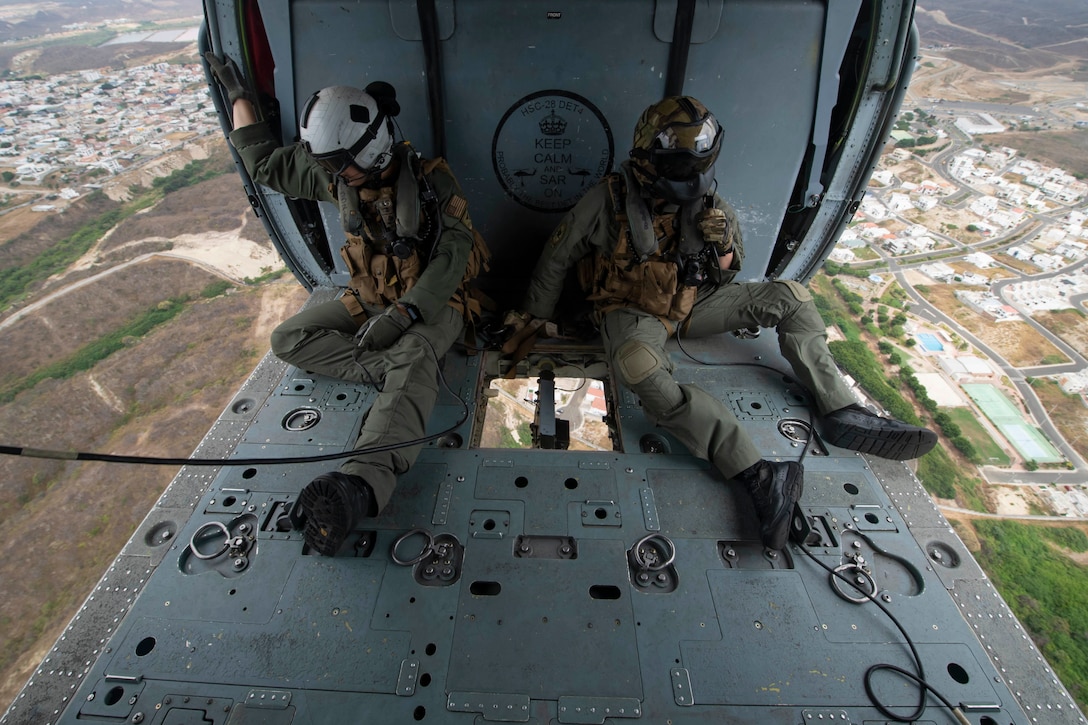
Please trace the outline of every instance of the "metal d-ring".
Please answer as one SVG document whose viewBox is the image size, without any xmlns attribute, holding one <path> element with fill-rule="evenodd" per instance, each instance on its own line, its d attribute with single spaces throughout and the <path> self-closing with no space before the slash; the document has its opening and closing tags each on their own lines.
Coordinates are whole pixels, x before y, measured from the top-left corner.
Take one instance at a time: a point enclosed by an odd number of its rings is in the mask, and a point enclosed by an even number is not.
<svg viewBox="0 0 1088 725">
<path fill-rule="evenodd" d="M 227 526 L 221 522 L 217 521 L 209 521 L 199 527 L 193 534 L 189 543 L 190 548 L 194 556 L 202 560 L 208 560 L 219 556 L 228 551 L 230 547 L 231 535 Z M 224 540 L 221 548 L 213 553 L 207 554 L 200 552 L 195 542 L 208 527 L 219 529 L 224 533 Z"/>
<path fill-rule="evenodd" d="M 879 590 L 875 578 L 855 562 L 848 562 L 834 569 L 835 573 L 831 575 L 832 587 L 840 597 L 848 601 L 859 604 L 867 602 L 876 597 Z M 843 590 L 840 578 L 844 580 L 858 591 L 861 596 L 852 596 Z M 847 578 L 847 572 L 856 572 L 857 578 L 864 581 L 850 582 Z M 862 586 L 871 589 L 870 593 L 866 594 Z M 867 587 L 863 582 L 867 582 Z"/>
<path fill-rule="evenodd" d="M 391 557 L 395 564 L 405 566 L 410 566 L 418 563 L 434 551 L 435 542 L 435 538 L 428 530 L 421 528 L 417 528 L 409 531 L 402 535 L 394 542 L 391 553 Z M 423 534 L 426 538 L 426 544 L 422 551 L 415 558 L 404 560 L 399 557 L 397 552 L 402 543 L 415 534 Z"/>
<path fill-rule="evenodd" d="M 652 533 L 642 538 L 636 543 L 632 553 L 636 564 L 643 570 L 650 571 L 658 571 L 664 569 L 673 563 L 675 559 L 676 553 L 675 545 L 665 536 L 660 534 Z M 664 550 L 668 555 L 664 561 L 653 566 L 644 560 L 640 551 L 641 547 L 655 539 L 662 541 L 665 545 Z"/>
</svg>

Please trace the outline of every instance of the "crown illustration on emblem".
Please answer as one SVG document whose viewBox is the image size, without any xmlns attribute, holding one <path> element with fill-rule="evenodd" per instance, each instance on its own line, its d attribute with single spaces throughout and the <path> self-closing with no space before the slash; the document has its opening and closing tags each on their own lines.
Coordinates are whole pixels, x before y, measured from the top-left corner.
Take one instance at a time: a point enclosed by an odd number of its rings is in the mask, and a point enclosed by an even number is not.
<svg viewBox="0 0 1088 725">
<path fill-rule="evenodd" d="M 541 119 L 539 123 L 539 128 L 543 134 L 551 136 L 562 135 L 565 131 L 567 124 L 566 120 L 558 116 L 553 110 L 549 115 Z"/>
</svg>

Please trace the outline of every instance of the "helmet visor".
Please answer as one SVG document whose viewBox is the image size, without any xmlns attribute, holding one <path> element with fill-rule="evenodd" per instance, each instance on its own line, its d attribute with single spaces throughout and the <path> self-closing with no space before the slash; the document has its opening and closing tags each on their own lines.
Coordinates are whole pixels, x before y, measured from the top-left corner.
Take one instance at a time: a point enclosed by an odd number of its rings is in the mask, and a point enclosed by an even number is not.
<svg viewBox="0 0 1088 725">
<path fill-rule="evenodd" d="M 354 157 L 349 151 L 342 149 L 338 149 L 321 155 L 311 153 L 315 161 L 325 169 L 334 175 L 338 175 L 347 170 L 350 165 L 354 164 Z"/>
<path fill-rule="evenodd" d="M 311 155 L 318 164 L 334 175 L 342 175 L 350 166 L 354 165 L 367 174 L 379 173 L 385 169 L 392 157 L 391 153 L 386 152 L 379 155 L 369 169 L 364 169 L 358 163 L 351 150 L 338 149 L 321 155 L 311 153 Z"/>
<path fill-rule="evenodd" d="M 705 136 L 688 144 L 682 144 L 675 148 L 655 148 L 650 151 L 650 161 L 659 176 L 674 181 L 682 181 L 690 179 L 703 173 L 713 166 L 719 153 L 721 141 L 721 128 L 719 124 L 710 142 Z M 676 130 L 675 126 L 669 130 Z"/>
</svg>

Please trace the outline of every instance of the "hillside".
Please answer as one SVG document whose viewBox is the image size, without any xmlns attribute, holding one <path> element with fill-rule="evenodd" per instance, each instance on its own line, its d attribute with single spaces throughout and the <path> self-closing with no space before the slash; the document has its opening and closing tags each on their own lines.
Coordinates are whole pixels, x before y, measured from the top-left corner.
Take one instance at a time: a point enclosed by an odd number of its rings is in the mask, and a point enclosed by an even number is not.
<svg viewBox="0 0 1088 725">
<path fill-rule="evenodd" d="M 948 56 L 984 71 L 1023 71 L 1038 70 L 1071 63 L 1081 71 L 1088 70 L 1088 5 L 1078 0 L 1038 0 L 1028 3 L 1017 0 L 924 0 L 917 5 L 916 19 L 923 47 L 947 47 Z"/>
<path fill-rule="evenodd" d="M 46 0 L 42 2 L 27 2 L 23 0 L 1 0 L 0 5 L 0 41 L 14 41 L 63 32 L 64 26 L 80 23 L 92 24 L 123 19 L 136 23 L 150 21 L 163 21 L 186 17 L 193 18 L 202 14 L 202 6 L 199 0 L 98 0 L 89 3 L 84 0 Z"/>
<path fill-rule="evenodd" d="M 241 285 L 242 277 L 254 278 L 283 267 L 260 223 L 251 213 L 223 142 L 218 141 L 218 156 L 203 164 L 214 177 L 172 192 L 143 212 L 126 218 L 63 274 L 32 286 L 17 307 L 0 312 L 0 429 L 7 444 L 165 456 L 186 456 L 193 450 L 267 349 L 270 330 L 304 303 L 307 293 L 290 275 L 259 285 Z M 0 702 L 10 703 L 95 583 L 177 471 L 171 468 L 70 463 L 0 456 L 0 577 L 6 582 L 0 612 Z M 45 255 L 62 235 L 73 235 L 120 210 L 125 204 L 94 194 L 70 206 L 63 214 L 35 215 L 10 228 L 0 215 L 0 281 Z M 102 348 L 112 338 L 120 344 Z"/>
</svg>

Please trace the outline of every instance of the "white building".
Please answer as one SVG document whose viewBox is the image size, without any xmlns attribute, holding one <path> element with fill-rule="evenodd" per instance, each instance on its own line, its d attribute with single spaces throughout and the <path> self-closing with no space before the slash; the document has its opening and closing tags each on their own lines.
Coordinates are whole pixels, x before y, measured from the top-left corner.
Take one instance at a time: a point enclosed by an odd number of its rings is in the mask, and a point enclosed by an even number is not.
<svg viewBox="0 0 1088 725">
<path fill-rule="evenodd" d="M 975 252 L 964 257 L 965 261 L 981 269 L 987 269 L 994 266 L 995 262 L 994 258 L 984 252 Z"/>
<path fill-rule="evenodd" d="M 1031 262 L 1044 270 L 1053 270 L 1058 269 L 1065 265 L 1065 261 L 1061 256 L 1044 253 L 1039 253 L 1031 256 Z"/>
<path fill-rule="evenodd" d="M 916 208 L 924 212 L 929 211 L 935 207 L 938 203 L 938 199 L 932 196 L 920 196 L 913 201 Z"/>
<path fill-rule="evenodd" d="M 1088 244 L 1074 241 L 1065 241 L 1056 247 L 1054 252 L 1061 255 L 1066 258 L 1072 260 L 1078 260 L 1084 258 L 1088 252 Z"/>
<path fill-rule="evenodd" d="M 897 213 L 908 211 L 915 208 L 910 198 L 907 194 L 897 192 L 891 194 L 888 200 L 887 206 L 892 212 Z"/>
<path fill-rule="evenodd" d="M 935 262 L 920 266 L 919 271 L 936 281 L 946 283 L 951 281 L 956 273 L 954 269 L 948 265 L 942 262 Z"/>
<path fill-rule="evenodd" d="M 1006 130 L 1005 126 L 988 114 L 981 113 L 970 116 L 958 117 L 955 122 L 955 126 L 968 135 L 979 135 L 993 133 L 1000 133 Z"/>
<path fill-rule="evenodd" d="M 1001 375 L 988 360 L 971 355 L 964 355 L 953 357 L 947 356 L 938 358 L 938 365 L 954 380 L 961 381 L 968 379 L 992 379 Z"/>
<path fill-rule="evenodd" d="M 993 196 L 986 195 L 976 198 L 970 205 L 968 210 L 983 218 L 987 218 L 997 211 L 999 202 L 997 198 Z"/>
<path fill-rule="evenodd" d="M 883 186 L 887 186 L 891 183 L 894 176 L 891 170 L 884 169 L 879 169 L 872 174 L 872 180 Z"/>
<path fill-rule="evenodd" d="M 862 214 L 871 219 L 882 220 L 887 218 L 888 214 L 888 210 L 886 206 L 879 201 L 870 197 L 866 197 L 862 201 L 860 208 Z"/>
</svg>

